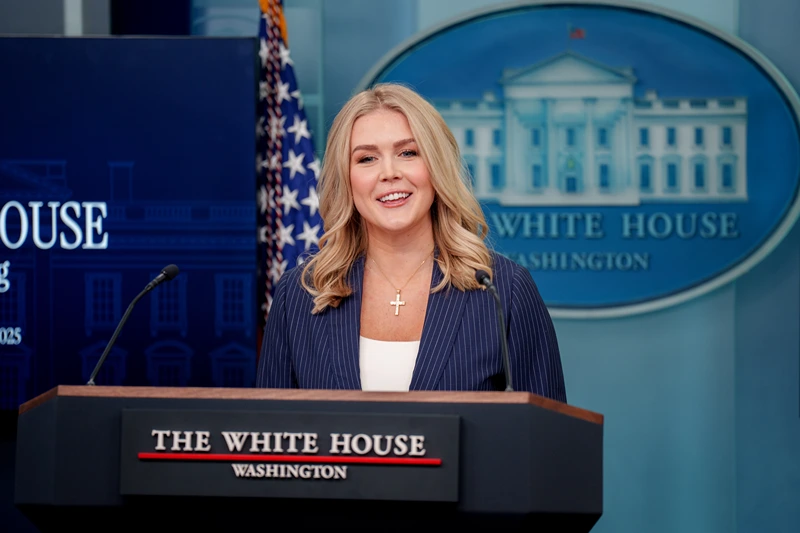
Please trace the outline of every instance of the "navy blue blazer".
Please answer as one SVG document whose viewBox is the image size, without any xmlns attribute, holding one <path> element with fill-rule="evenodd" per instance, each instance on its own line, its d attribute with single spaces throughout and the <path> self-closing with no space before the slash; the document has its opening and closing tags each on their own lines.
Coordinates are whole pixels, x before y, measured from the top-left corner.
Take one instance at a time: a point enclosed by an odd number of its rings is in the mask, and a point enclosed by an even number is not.
<svg viewBox="0 0 800 533">
<path fill-rule="evenodd" d="M 361 389 L 359 362 L 359 339 L 364 256 L 353 264 L 349 279 L 354 294 L 342 300 L 337 308 L 330 308 L 312 316 L 313 298 L 301 286 L 302 267 L 296 267 L 286 272 L 278 282 L 265 328 L 257 375 L 256 386 L 264 388 Z M 416 363 L 410 384 L 410 390 L 504 390 L 505 383 L 494 298 L 487 290 L 460 291 L 452 288 L 430 294 Z M 493 253 L 493 281 L 501 298 L 505 319 L 513 388 L 566 402 L 566 392 L 558 344 L 551 318 L 529 272 L 509 259 Z M 444 275 L 434 261 L 431 287 L 437 285 Z"/>
</svg>

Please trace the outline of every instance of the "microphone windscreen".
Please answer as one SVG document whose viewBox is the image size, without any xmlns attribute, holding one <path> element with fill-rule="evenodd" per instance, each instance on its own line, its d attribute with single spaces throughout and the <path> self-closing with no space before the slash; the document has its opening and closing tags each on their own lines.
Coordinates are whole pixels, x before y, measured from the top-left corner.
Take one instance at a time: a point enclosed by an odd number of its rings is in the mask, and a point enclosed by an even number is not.
<svg viewBox="0 0 800 533">
<path fill-rule="evenodd" d="M 479 284 L 484 285 L 491 283 L 491 281 L 487 272 L 483 270 L 477 270 L 475 274 L 475 277 Z"/>
<path fill-rule="evenodd" d="M 176 277 L 179 273 L 179 268 L 175 264 L 171 264 L 166 266 L 162 271 L 167 280 L 171 280 Z"/>
</svg>

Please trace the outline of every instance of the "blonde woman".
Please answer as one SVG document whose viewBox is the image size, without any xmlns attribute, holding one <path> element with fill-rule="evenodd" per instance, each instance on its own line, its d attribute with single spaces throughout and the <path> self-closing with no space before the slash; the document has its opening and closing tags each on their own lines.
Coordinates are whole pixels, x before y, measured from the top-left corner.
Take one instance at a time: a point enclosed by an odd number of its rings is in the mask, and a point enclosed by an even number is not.
<svg viewBox="0 0 800 533">
<path fill-rule="evenodd" d="M 402 391 L 413 390 L 502 390 L 506 388 L 500 334 L 507 339 L 513 388 L 567 402 L 558 344 L 552 321 L 528 271 L 486 248 L 487 223 L 468 185 L 456 140 L 439 113 L 424 98 L 403 85 L 381 84 L 355 95 L 342 107 L 330 130 L 318 189 L 325 232 L 320 241 L 320 251 L 304 264 L 286 272 L 277 285 L 266 327 L 258 368 L 257 386 L 272 388 L 354 389 Z M 477 270 L 487 272 L 500 296 L 506 320 L 505 330 L 500 333 L 493 297 L 476 280 Z"/>
</svg>

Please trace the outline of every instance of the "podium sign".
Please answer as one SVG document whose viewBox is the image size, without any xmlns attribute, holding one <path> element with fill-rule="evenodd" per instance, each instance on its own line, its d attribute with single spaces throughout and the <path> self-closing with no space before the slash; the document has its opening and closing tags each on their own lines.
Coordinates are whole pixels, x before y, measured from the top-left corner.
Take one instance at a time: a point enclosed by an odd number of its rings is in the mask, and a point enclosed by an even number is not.
<svg viewBox="0 0 800 533">
<path fill-rule="evenodd" d="M 122 413 L 122 432 L 120 465 L 121 495 L 265 497 L 327 499 L 425 501 L 458 502 L 459 438 L 459 417 L 450 415 L 387 414 L 251 411 L 211 411 L 156 409 L 152 410 L 124 409 Z"/>
<path fill-rule="evenodd" d="M 592 529 L 603 510 L 603 415 L 524 392 L 411 391 L 401 392 L 87 386 L 59 386 L 19 407 L 14 504 L 44 533 L 78 528 L 84 533 L 103 532 L 119 527 L 151 533 L 265 528 L 269 519 L 291 524 L 292 531 L 321 531 L 336 526 L 351 531 L 439 532 L 444 528 L 498 530 L 552 530 L 561 533 L 584 533 Z"/>
</svg>

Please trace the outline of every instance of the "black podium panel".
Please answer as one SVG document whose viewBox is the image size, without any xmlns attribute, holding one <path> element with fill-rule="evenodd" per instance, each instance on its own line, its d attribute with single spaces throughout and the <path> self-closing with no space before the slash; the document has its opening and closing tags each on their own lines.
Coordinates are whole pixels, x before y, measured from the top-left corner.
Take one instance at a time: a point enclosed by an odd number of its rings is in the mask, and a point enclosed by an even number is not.
<svg viewBox="0 0 800 533">
<path fill-rule="evenodd" d="M 283 524 L 295 530 L 336 527 L 379 530 L 435 530 L 452 526 L 506 527 L 553 531 L 589 531 L 602 514 L 602 424 L 529 403 L 405 401 L 380 401 L 373 394 L 368 401 L 87 396 L 57 394 L 19 416 L 15 502 L 44 532 L 75 526 L 86 532 L 133 525 L 152 531 L 173 531 L 177 528 L 256 527 Z M 363 461 L 331 455 L 330 433 L 342 436 L 346 430 L 351 435 L 416 435 L 424 438 L 425 456 L 378 455 L 374 449 L 367 451 L 366 437 L 355 443 Z M 277 429 L 288 435 L 318 432 L 314 441 L 318 454 L 302 454 L 302 437 L 296 437 L 297 456 L 286 457 L 286 439 L 279 458 L 266 432 Z M 144 467 L 154 482 L 139 481 L 139 496 L 122 482 L 125 469 Z M 232 431 L 257 433 L 258 442 L 230 448 Z M 190 475 L 194 486 L 160 479 L 159 465 L 168 466 L 172 475 Z M 236 464 L 261 467 L 262 475 L 237 476 Z M 139 433 L 135 439 L 122 422 L 134 412 Z M 334 460 L 339 469 L 301 468 Z M 347 465 L 345 479 L 327 476 Z M 403 463 L 402 459 L 438 461 L 442 464 Z M 181 431 L 177 441 L 171 441 L 169 431 Z M 206 432 L 187 436 L 184 431 Z"/>
</svg>

